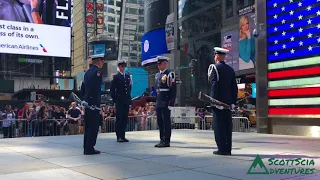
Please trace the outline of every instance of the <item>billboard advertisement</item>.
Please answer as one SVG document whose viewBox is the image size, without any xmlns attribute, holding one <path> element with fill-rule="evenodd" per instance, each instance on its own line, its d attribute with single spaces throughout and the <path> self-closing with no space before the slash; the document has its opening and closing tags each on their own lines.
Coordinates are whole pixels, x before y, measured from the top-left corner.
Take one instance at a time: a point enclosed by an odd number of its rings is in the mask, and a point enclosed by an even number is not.
<svg viewBox="0 0 320 180">
<path fill-rule="evenodd" d="M 145 0 L 144 3 L 144 20 L 145 24 L 144 28 L 145 32 L 148 32 L 155 29 L 165 27 L 167 16 L 168 14 L 169 16 L 169 0 Z"/>
<path fill-rule="evenodd" d="M 168 50 L 173 50 L 174 48 L 174 13 L 171 13 L 171 14 L 167 16 L 166 24 L 165 28 L 166 34 L 166 38 L 167 46 Z"/>
<path fill-rule="evenodd" d="M 163 29 L 158 29 L 147 33 L 143 35 L 142 40 L 142 65 L 145 65 L 149 63 L 156 62 L 156 61 L 155 57 L 158 56 L 168 53 L 168 51 L 166 41 L 166 35 L 165 28 L 161 28 Z"/>
<path fill-rule="evenodd" d="M 115 41 L 110 41 L 106 40 L 104 41 L 96 41 L 90 42 L 89 47 L 89 56 L 93 55 L 104 54 L 104 60 L 116 60 L 118 56 L 118 43 Z"/>
<path fill-rule="evenodd" d="M 105 53 L 105 44 L 95 44 L 94 47 L 94 55 L 106 54 Z"/>
<path fill-rule="evenodd" d="M 70 57 L 71 33 L 71 14 L 72 4 L 71 0 L 4 0 L 0 0 L 1 7 L 0 8 L 0 53 L 24 54 L 31 55 L 66 57 Z"/>
<path fill-rule="evenodd" d="M 239 70 L 249 69 L 255 67 L 255 61 L 256 63 L 255 54 L 256 50 L 255 49 L 255 39 L 253 35 L 253 31 L 255 26 L 254 21 L 255 23 L 255 7 L 256 6 L 252 5 L 239 10 L 239 45 L 238 43 L 239 49 Z"/>
<path fill-rule="evenodd" d="M 226 57 L 225 61 L 229 66 L 233 67 L 234 71 L 239 71 L 239 57 L 238 44 L 239 34 L 238 30 L 234 30 L 224 33 L 221 34 L 222 38 L 222 40 L 221 38 L 222 48 L 228 49 L 229 51 L 229 52 Z"/>
<path fill-rule="evenodd" d="M 254 21 L 255 23 L 255 10 L 254 5 L 252 5 L 239 10 L 239 28 L 226 32 L 221 34 L 221 39 L 222 47 L 231 51 L 226 55 L 226 63 L 232 67 L 236 71 L 254 68 L 256 60 L 255 57 L 256 50 L 255 49 L 255 39 L 252 34 L 255 26 Z"/>
</svg>

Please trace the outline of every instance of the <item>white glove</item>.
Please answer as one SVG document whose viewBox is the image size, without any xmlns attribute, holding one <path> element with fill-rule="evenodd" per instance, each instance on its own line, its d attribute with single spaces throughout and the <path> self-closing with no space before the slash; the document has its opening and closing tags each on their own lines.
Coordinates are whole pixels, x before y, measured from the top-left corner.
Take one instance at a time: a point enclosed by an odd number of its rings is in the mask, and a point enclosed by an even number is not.
<svg viewBox="0 0 320 180">
<path fill-rule="evenodd" d="M 223 106 L 216 106 L 217 109 L 222 110 L 224 109 Z"/>
<path fill-rule="evenodd" d="M 174 108 L 172 106 L 168 106 L 168 109 L 171 110 Z"/>
<path fill-rule="evenodd" d="M 232 111 L 233 109 L 234 111 L 235 106 L 233 103 L 231 106 Z"/>
<path fill-rule="evenodd" d="M 82 101 L 81 104 L 81 106 L 88 106 L 88 103 L 86 101 Z"/>
</svg>

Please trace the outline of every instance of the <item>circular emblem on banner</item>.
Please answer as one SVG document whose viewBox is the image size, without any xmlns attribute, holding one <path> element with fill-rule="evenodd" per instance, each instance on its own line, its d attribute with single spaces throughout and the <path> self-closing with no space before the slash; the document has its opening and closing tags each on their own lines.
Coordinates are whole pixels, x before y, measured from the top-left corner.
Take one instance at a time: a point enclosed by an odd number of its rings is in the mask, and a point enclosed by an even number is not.
<svg viewBox="0 0 320 180">
<path fill-rule="evenodd" d="M 150 44 L 149 46 L 149 42 L 150 41 L 146 40 L 144 42 L 144 52 L 148 52 L 149 48 Z"/>
</svg>

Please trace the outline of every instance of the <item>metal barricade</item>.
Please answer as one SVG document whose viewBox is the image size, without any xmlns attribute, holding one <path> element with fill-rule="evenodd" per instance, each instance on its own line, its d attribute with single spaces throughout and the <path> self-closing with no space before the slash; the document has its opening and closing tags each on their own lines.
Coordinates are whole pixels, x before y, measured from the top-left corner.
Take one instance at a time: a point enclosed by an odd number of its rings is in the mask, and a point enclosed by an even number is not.
<svg viewBox="0 0 320 180">
<path fill-rule="evenodd" d="M 148 117 L 146 122 L 145 124 L 145 128 L 146 126 L 145 130 L 156 130 L 158 129 L 157 118 L 156 116 L 150 116 L 151 117 Z"/>
<path fill-rule="evenodd" d="M 180 117 L 171 117 L 172 127 L 172 129 L 200 129 L 201 127 L 202 122 L 203 124 L 203 119 L 199 116 L 184 116 Z"/>
<path fill-rule="evenodd" d="M 231 131 L 236 132 L 250 132 L 250 120 L 248 118 L 244 117 L 232 117 L 233 130 Z M 203 125 L 201 129 L 204 130 L 212 130 L 213 126 L 213 124 L 212 126 L 214 120 L 213 116 L 205 116 L 204 121 L 202 124 Z"/>
<path fill-rule="evenodd" d="M 248 118 L 246 117 L 232 117 L 233 128 L 233 132 L 250 132 L 250 122 Z"/>
<path fill-rule="evenodd" d="M 6 120 L 0 120 L 0 138 L 9 138 L 24 137 L 28 137 L 30 126 L 30 121 L 25 119 L 16 119 L 8 120 L 4 119 Z"/>
<path fill-rule="evenodd" d="M 212 127 L 213 120 L 213 116 L 209 116 L 207 114 L 204 118 L 204 119 L 201 125 L 202 125 L 201 128 L 201 130 L 212 130 L 213 126 Z"/>
<path fill-rule="evenodd" d="M 114 117 L 108 117 L 104 119 L 103 124 L 102 131 L 100 132 L 104 133 L 108 133 L 115 132 L 115 126 L 116 118 Z"/>
<path fill-rule="evenodd" d="M 31 120 L 30 125 L 29 136 L 37 137 L 38 136 L 51 136 L 70 135 L 74 135 L 83 134 L 84 132 L 84 124 L 83 119 L 76 121 L 68 119 L 46 119 L 44 120 Z"/>
</svg>

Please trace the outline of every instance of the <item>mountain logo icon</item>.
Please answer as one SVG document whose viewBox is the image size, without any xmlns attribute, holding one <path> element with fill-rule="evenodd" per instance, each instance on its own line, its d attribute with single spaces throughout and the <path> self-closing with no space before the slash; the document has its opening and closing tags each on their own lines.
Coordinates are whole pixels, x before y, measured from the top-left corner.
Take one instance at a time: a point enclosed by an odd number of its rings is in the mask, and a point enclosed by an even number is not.
<svg viewBox="0 0 320 180">
<path fill-rule="evenodd" d="M 249 169 L 247 173 L 248 174 L 269 174 L 269 173 L 260 156 L 258 155 L 257 155 Z"/>
</svg>

